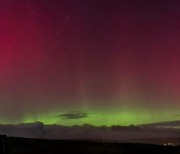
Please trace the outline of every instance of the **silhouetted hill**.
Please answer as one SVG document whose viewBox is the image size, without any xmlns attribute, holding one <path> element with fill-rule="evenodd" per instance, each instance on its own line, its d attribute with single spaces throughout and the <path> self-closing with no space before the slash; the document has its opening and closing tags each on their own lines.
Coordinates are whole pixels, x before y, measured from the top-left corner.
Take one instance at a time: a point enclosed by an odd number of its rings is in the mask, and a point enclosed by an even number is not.
<svg viewBox="0 0 180 154">
<path fill-rule="evenodd" d="M 86 124 L 82 126 L 73 126 L 51 125 L 44 125 L 44 124 L 40 122 L 37 122 L 33 123 L 26 124 L 10 125 L 0 125 L 0 134 L 5 135 L 9 137 L 14 137 L 33 138 L 61 140 L 75 140 L 98 141 L 115 142 L 126 143 L 145 143 L 162 144 L 166 144 L 170 142 L 171 142 L 175 145 L 179 145 L 180 143 L 180 129 L 161 127 L 156 127 L 160 124 L 162 126 L 166 125 L 164 123 L 151 124 L 147 125 L 133 126 L 135 125 L 126 126 L 122 126 L 116 125 L 109 127 L 104 126 L 98 127 Z M 168 124 L 171 123 L 171 122 L 168 122 Z M 174 122 L 172 122 L 175 126 Z"/>
</svg>

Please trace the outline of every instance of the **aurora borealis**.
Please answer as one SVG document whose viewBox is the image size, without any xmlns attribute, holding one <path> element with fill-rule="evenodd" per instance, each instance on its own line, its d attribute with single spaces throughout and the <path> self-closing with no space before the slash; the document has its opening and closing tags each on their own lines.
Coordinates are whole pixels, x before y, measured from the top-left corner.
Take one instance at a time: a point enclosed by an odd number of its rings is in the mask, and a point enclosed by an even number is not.
<svg viewBox="0 0 180 154">
<path fill-rule="evenodd" d="M 79 125 L 87 123 L 97 126 L 102 125 L 122 125 L 139 124 L 163 121 L 180 120 L 180 26 L 180 0 L 0 0 L 0 123 L 16 123 L 40 121 L 46 124 Z M 63 114 L 70 114 L 73 113 L 84 113 L 88 116 L 72 119 L 61 118 Z"/>
</svg>

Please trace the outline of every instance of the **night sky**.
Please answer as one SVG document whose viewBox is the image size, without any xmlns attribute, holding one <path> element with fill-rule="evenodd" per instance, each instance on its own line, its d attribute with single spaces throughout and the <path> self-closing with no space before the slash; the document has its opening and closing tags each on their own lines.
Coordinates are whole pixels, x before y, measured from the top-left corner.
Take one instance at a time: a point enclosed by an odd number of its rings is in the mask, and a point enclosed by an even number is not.
<svg viewBox="0 0 180 154">
<path fill-rule="evenodd" d="M 40 121 L 45 124 L 80 125 L 87 123 L 94 125 L 120 125 L 139 124 L 180 119 L 180 0 L 0 0 L 0 123 L 22 123 Z"/>
</svg>

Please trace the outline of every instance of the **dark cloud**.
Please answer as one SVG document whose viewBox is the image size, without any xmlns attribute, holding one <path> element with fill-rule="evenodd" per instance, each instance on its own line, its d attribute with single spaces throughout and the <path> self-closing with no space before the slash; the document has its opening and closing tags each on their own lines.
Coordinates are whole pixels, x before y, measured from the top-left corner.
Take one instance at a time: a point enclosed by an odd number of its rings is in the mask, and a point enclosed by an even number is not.
<svg viewBox="0 0 180 154">
<path fill-rule="evenodd" d="M 82 112 L 72 112 L 68 113 L 65 113 L 58 116 L 61 117 L 65 119 L 79 119 L 87 117 L 87 114 Z"/>
</svg>

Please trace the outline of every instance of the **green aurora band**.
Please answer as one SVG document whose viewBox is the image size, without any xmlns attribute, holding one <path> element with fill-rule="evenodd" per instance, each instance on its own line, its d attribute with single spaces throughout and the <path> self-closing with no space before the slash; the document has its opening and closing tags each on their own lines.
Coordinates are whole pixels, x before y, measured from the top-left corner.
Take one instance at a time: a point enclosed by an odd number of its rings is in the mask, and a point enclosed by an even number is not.
<svg viewBox="0 0 180 154">
<path fill-rule="evenodd" d="M 11 124 L 28 123 L 32 123 L 38 121 L 43 123 L 46 125 L 50 125 L 54 124 L 68 126 L 78 125 L 80 126 L 85 124 L 89 124 L 95 126 L 104 126 L 121 125 L 123 126 L 144 124 L 148 123 L 152 123 L 166 121 L 178 120 L 179 118 L 178 113 L 178 109 L 176 110 L 161 109 L 161 111 L 157 110 L 152 111 L 144 109 L 127 108 L 115 109 L 97 109 L 90 108 L 86 109 L 81 109 L 80 112 L 87 113 L 86 117 L 70 119 L 64 118 L 60 116 L 60 115 L 68 113 L 72 113 L 67 111 L 70 111 L 65 109 L 62 110 L 46 111 L 39 113 L 35 115 L 31 114 L 30 113 L 25 115 L 21 120 L 0 120 L 1 124 Z M 76 110 L 71 110 L 74 111 Z"/>
</svg>

